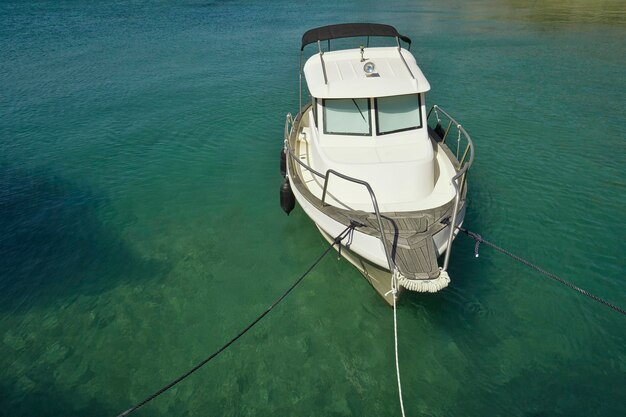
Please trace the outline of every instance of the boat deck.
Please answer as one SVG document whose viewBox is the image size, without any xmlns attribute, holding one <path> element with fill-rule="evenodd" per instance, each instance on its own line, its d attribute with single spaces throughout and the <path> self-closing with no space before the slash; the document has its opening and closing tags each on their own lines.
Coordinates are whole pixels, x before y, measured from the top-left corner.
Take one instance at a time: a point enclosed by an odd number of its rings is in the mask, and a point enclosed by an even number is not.
<svg viewBox="0 0 626 417">
<path fill-rule="evenodd" d="M 447 227 L 441 221 L 451 215 L 454 207 L 454 200 L 448 200 L 442 204 L 432 209 L 396 212 L 382 212 L 381 216 L 388 248 L 390 249 L 392 258 L 403 276 L 408 279 L 419 280 L 425 280 L 437 278 L 440 272 L 437 259 L 438 255 L 433 239 L 434 235 Z M 360 210 L 355 210 L 338 200 L 329 193 L 326 204 L 322 204 L 321 198 L 323 187 L 323 180 L 294 162 L 290 161 L 290 170 L 292 174 L 292 185 L 312 204 L 326 215 L 343 224 L 348 225 L 353 219 L 366 226 L 358 228 L 359 232 L 380 238 L 380 232 L 377 218 L 375 214 Z M 309 165 L 309 146 L 306 140 L 297 139 L 297 134 L 301 127 L 295 125 L 290 140 L 296 154 L 303 163 Z"/>
</svg>

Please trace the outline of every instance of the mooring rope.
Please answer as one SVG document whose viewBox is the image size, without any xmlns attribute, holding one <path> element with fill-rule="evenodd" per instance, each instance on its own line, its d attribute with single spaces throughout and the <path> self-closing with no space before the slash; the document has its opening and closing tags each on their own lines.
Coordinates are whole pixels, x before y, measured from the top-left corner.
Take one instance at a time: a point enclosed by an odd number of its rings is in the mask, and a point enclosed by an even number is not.
<svg viewBox="0 0 626 417">
<path fill-rule="evenodd" d="M 146 404 L 170 389 L 177 384 L 188 377 L 226 349 L 247 332 L 262 319 L 292 291 L 319 263 L 335 245 L 341 245 L 341 241 L 350 234 L 352 230 L 357 226 L 353 223 L 342 231 L 306 271 L 278 298 L 261 314 L 234 337 L 215 352 L 206 358 L 174 380 L 117 416 L 118 417 L 124 417 L 135 411 Z"/>
<path fill-rule="evenodd" d="M 398 345 L 397 317 L 396 297 L 398 290 L 398 275 L 399 273 L 397 268 L 394 268 L 392 275 L 391 281 L 392 288 L 393 310 L 394 332 L 394 341 L 395 361 L 397 380 L 399 400 L 400 404 L 401 412 L 402 417 L 405 417 L 405 412 L 404 408 L 399 364 Z"/>
<path fill-rule="evenodd" d="M 498 246 L 493 243 L 486 240 L 479 234 L 466 229 L 462 227 L 456 226 L 456 228 L 474 240 L 475 240 L 474 254 L 478 258 L 479 245 L 482 243 L 515 260 L 540 273 L 582 294 L 597 302 L 602 304 L 626 316 L 626 311 L 623 309 L 569 282 L 553 273 L 547 271 L 525 259 L 508 251 L 502 247 Z"/>
</svg>

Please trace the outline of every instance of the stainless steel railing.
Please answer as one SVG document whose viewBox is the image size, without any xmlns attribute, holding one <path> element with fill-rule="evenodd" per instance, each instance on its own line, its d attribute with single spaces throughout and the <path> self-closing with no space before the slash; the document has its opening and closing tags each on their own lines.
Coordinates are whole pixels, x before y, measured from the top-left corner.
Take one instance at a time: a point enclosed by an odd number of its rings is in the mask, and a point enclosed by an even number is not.
<svg viewBox="0 0 626 417">
<path fill-rule="evenodd" d="M 467 177 L 467 173 L 474 160 L 474 148 L 473 143 L 469 135 L 461 125 L 441 107 L 435 105 L 430 110 L 427 117 L 428 120 L 434 112 L 439 124 L 441 123 L 440 112 L 448 121 L 448 125 L 440 143 L 441 146 L 447 146 L 446 139 L 448 139 L 451 130 L 454 126 L 457 131 L 457 139 L 455 156 L 457 160 L 458 164 L 457 174 L 452 178 L 451 182 L 455 190 L 455 202 L 454 207 L 448 240 L 448 244 L 444 260 L 443 270 L 447 270 L 456 223 L 460 200 L 466 185 Z M 462 137 L 465 141 L 465 147 L 461 158 L 459 160 L 459 152 L 461 148 L 461 141 Z M 467 159 L 469 154 L 469 160 Z"/>
<path fill-rule="evenodd" d="M 322 197 L 322 205 L 326 205 L 325 200 L 327 192 L 329 178 L 334 175 L 342 179 L 365 187 L 370 196 L 381 235 L 380 239 L 383 246 L 391 273 L 395 270 L 396 266 L 391 256 L 385 237 L 385 231 L 376 197 L 374 192 L 369 183 L 359 179 L 348 176 L 331 169 L 327 170 L 325 175 L 314 169 L 300 160 L 294 152 L 290 145 L 289 140 L 293 124 L 305 112 L 303 111 L 298 114 L 295 121 L 290 112 L 286 115 L 284 139 L 284 146 L 291 160 L 293 160 L 313 174 L 320 178 L 324 179 L 324 183 Z"/>
</svg>

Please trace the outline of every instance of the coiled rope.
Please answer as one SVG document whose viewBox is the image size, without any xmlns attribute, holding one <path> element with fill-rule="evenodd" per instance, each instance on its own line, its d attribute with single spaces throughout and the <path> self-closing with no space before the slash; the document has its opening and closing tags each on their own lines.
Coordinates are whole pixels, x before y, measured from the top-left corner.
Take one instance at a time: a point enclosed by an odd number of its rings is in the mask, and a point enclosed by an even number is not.
<svg viewBox="0 0 626 417">
<path fill-rule="evenodd" d="M 350 234 L 357 225 L 353 223 L 342 231 L 306 271 L 278 298 L 261 314 L 240 332 L 234 337 L 215 352 L 206 358 L 174 380 L 117 416 L 118 417 L 124 417 L 135 411 L 146 404 L 170 389 L 180 382 L 188 377 L 226 349 L 247 332 L 262 319 L 292 291 L 319 263 L 329 252 L 335 245 L 341 245 L 341 241 Z"/>
<path fill-rule="evenodd" d="M 568 287 L 591 299 L 608 307 L 626 316 L 626 311 L 623 309 L 569 282 L 553 273 L 547 271 L 525 259 L 508 251 L 503 248 L 498 246 L 493 243 L 486 240 L 479 234 L 466 229 L 462 227 L 456 226 L 457 229 L 471 238 L 476 242 L 475 244 L 474 251 L 475 257 L 478 257 L 479 245 L 482 243 L 515 260 L 540 273 Z"/>
</svg>

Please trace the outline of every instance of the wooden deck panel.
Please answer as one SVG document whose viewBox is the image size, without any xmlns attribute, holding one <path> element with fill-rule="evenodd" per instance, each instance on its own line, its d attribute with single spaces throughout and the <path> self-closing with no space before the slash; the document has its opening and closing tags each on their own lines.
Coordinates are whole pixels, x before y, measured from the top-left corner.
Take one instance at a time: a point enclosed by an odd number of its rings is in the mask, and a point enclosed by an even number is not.
<svg viewBox="0 0 626 417">
<path fill-rule="evenodd" d="M 431 237 L 427 236 L 421 241 L 419 245 L 408 249 L 399 247 L 395 249 L 395 256 L 394 260 L 404 276 L 409 279 L 429 279 L 436 278 L 439 274 L 439 270 L 434 243 Z"/>
</svg>

